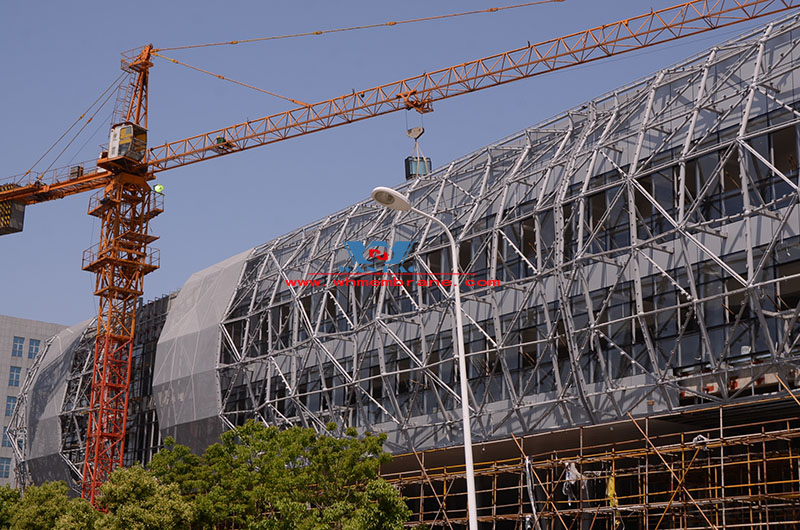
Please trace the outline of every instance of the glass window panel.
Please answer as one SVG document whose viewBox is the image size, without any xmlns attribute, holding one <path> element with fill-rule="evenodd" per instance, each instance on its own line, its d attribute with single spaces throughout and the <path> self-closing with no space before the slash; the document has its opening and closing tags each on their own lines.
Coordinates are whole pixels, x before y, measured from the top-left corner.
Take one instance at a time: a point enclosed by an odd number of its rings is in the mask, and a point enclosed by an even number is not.
<svg viewBox="0 0 800 530">
<path fill-rule="evenodd" d="M 24 338 L 15 336 L 13 339 L 12 353 L 12 357 L 22 357 L 22 353 L 24 345 Z"/>
<path fill-rule="evenodd" d="M 40 348 L 40 340 L 36 339 L 29 339 L 29 343 L 28 358 L 33 360 L 38 355 Z"/>
</svg>

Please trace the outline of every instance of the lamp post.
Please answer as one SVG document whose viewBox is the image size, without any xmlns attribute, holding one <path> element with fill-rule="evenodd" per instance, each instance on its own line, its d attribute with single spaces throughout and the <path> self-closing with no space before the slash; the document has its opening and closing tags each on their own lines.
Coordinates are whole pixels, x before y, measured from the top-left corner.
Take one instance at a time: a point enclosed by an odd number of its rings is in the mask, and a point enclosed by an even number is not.
<svg viewBox="0 0 800 530">
<path fill-rule="evenodd" d="M 462 311 L 459 282 L 458 259 L 458 253 L 453 235 L 445 224 L 436 217 L 413 207 L 405 196 L 393 189 L 385 187 L 376 187 L 372 192 L 372 198 L 383 206 L 398 211 L 411 211 L 436 223 L 442 228 L 450 243 L 453 278 L 453 286 L 455 298 L 455 315 L 457 339 L 455 343 L 459 367 L 460 388 L 464 444 L 467 490 L 468 522 L 469 530 L 477 530 L 477 520 L 475 482 L 470 421 L 469 416 L 468 384 L 463 333 Z"/>
</svg>

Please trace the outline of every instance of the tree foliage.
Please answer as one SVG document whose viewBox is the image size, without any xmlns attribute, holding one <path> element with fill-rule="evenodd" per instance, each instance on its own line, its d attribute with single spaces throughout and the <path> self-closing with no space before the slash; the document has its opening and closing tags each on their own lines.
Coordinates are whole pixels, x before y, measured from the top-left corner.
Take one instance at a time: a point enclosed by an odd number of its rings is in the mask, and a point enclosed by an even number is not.
<svg viewBox="0 0 800 530">
<path fill-rule="evenodd" d="M 20 495 L 19 491 L 7 485 L 0 488 L 0 529 L 6 529 L 10 527 L 12 516 L 15 512 L 20 499 Z"/>
<path fill-rule="evenodd" d="M 194 507 L 182 497 L 176 484 L 163 484 L 138 465 L 130 468 L 118 470 L 111 474 L 107 483 L 102 486 L 99 507 L 106 512 L 94 526 L 99 530 L 159 530 L 167 528 L 177 530 L 189 530 L 194 517 Z"/>
<path fill-rule="evenodd" d="M 71 499 L 68 495 L 68 488 L 64 482 L 47 482 L 38 487 L 34 486 L 26 489 L 25 493 L 13 509 L 10 528 L 14 530 L 51 530 L 58 527 L 63 530 L 76 529 L 91 528 L 96 512 L 86 500 L 75 498 Z M 81 513 L 90 514 L 82 518 L 75 518 L 76 524 L 84 524 L 84 526 L 63 526 L 71 518 Z"/>
<path fill-rule="evenodd" d="M 67 509 L 64 514 L 59 517 L 55 523 L 54 530 L 91 530 L 95 528 L 95 523 L 101 518 L 102 514 L 95 509 L 89 502 L 81 499 L 75 499 L 68 504 Z"/>
<path fill-rule="evenodd" d="M 158 453 L 150 464 L 150 469 L 159 480 L 177 485 L 182 493 L 192 498 L 196 509 L 196 523 L 200 528 L 228 525 L 238 528 L 273 530 L 294 529 L 327 529 L 332 528 L 374 530 L 400 529 L 411 514 L 396 489 L 378 477 L 379 466 L 392 458 L 382 450 L 386 435 L 366 435 L 359 438 L 355 430 L 347 430 L 343 436 L 318 435 L 314 430 L 299 428 L 279 429 L 251 421 L 239 428 L 222 434 L 220 443 L 210 446 L 200 458 L 168 439 L 165 449 Z"/>
<path fill-rule="evenodd" d="M 147 470 L 139 466 L 115 471 L 101 490 L 100 513 L 81 499 L 69 499 L 64 483 L 50 483 L 27 489 L 22 499 L 12 489 L 0 489 L 0 527 L 15 530 L 182 530 L 211 529 L 283 530 L 401 530 L 411 513 L 395 487 L 378 477 L 379 467 L 392 458 L 383 449 L 385 435 L 366 435 L 359 437 L 353 428 L 335 436 L 301 428 L 279 429 L 251 421 L 222 435 L 220 442 L 209 447 L 201 456 L 167 438 L 163 449 L 151 461 Z"/>
</svg>

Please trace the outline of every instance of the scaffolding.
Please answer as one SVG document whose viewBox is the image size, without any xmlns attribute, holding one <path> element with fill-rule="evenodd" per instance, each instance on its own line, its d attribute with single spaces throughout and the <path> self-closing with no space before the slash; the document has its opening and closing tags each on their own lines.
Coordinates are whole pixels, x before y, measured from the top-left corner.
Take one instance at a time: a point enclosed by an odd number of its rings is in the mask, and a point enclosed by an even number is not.
<svg viewBox="0 0 800 530">
<path fill-rule="evenodd" d="M 798 404 L 785 397 L 771 397 L 737 405 L 707 407 L 677 415 L 661 415 L 520 438 L 512 438 L 475 446 L 479 520 L 485 529 L 589 530 L 634 529 L 670 530 L 681 529 L 797 528 L 800 523 L 800 422 Z M 414 513 L 412 524 L 457 529 L 466 525 L 466 494 L 463 464 L 457 462 L 457 448 L 399 455 L 381 474 L 401 489 Z"/>
</svg>

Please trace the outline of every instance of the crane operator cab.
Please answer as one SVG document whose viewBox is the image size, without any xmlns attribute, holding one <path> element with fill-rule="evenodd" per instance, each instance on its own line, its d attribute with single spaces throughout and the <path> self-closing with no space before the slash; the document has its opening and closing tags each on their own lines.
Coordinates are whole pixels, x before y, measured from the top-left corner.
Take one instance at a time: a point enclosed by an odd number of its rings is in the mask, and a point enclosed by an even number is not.
<svg viewBox="0 0 800 530">
<path fill-rule="evenodd" d="M 108 151 L 103 153 L 98 161 L 98 165 L 107 169 L 119 168 L 128 170 L 139 165 L 144 161 L 147 147 L 147 129 L 127 121 L 119 124 L 112 126 L 109 139 Z"/>
</svg>

